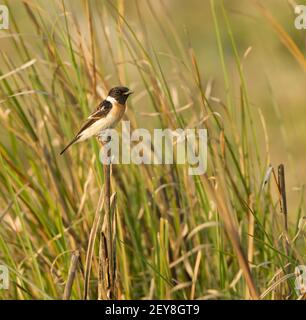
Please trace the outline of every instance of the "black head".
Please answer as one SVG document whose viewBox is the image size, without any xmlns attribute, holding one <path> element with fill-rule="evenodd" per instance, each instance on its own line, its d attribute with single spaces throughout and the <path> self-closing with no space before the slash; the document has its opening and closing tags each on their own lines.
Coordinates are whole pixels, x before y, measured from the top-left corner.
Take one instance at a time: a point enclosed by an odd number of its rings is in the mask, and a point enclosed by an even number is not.
<svg viewBox="0 0 306 320">
<path fill-rule="evenodd" d="M 108 96 L 112 97 L 112 98 L 116 99 L 117 102 L 121 104 L 125 104 L 126 101 L 130 94 L 134 93 L 126 87 L 113 87 L 109 92 Z"/>
</svg>

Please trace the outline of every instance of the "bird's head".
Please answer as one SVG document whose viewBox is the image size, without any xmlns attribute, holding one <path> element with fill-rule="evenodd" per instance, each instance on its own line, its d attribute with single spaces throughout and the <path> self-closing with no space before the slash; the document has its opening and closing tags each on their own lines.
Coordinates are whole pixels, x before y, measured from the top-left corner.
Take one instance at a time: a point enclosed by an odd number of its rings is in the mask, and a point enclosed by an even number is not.
<svg viewBox="0 0 306 320">
<path fill-rule="evenodd" d="M 129 95 L 133 93 L 129 88 L 125 87 L 113 87 L 109 92 L 108 96 L 114 99 L 119 103 L 121 104 L 125 104 L 126 101 L 129 96 Z"/>
</svg>

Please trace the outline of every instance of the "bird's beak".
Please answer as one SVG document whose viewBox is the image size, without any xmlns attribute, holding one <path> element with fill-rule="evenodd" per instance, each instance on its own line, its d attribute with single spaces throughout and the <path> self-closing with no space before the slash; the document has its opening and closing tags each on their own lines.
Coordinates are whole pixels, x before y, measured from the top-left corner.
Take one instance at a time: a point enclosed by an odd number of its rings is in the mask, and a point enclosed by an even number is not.
<svg viewBox="0 0 306 320">
<path fill-rule="evenodd" d="M 122 94 L 126 95 L 129 95 L 135 92 L 132 91 L 130 90 L 128 91 Z"/>
</svg>

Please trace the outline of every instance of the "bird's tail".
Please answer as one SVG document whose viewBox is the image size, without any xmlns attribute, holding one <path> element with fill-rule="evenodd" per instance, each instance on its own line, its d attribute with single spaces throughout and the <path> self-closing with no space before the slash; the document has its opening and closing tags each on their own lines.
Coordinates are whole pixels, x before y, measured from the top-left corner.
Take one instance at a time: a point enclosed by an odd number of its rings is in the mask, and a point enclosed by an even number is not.
<svg viewBox="0 0 306 320">
<path fill-rule="evenodd" d="M 80 138 L 78 136 L 76 137 L 60 152 L 60 156 L 61 155 L 73 144 Z"/>
</svg>

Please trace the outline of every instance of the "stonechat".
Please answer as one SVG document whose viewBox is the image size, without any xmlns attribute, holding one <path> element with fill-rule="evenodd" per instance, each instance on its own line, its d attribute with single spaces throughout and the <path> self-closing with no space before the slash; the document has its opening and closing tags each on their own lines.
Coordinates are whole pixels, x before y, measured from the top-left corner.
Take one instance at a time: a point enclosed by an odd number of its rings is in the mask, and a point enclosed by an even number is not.
<svg viewBox="0 0 306 320">
<path fill-rule="evenodd" d="M 130 94 L 134 93 L 126 87 L 115 87 L 110 90 L 106 99 L 102 101 L 96 109 L 89 116 L 86 121 L 77 134 L 73 140 L 62 150 L 60 154 L 63 154 L 72 144 L 76 143 L 81 142 L 93 136 L 98 136 L 106 130 L 114 128 L 122 118 L 125 112 L 126 108 L 126 102 Z"/>
</svg>

